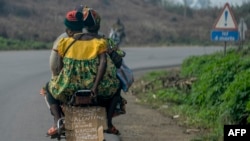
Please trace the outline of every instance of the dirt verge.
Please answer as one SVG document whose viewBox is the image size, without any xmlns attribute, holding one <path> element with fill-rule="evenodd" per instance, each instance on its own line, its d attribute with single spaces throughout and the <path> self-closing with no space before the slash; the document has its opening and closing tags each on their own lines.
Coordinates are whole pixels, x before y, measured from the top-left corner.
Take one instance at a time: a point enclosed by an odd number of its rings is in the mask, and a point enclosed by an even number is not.
<svg viewBox="0 0 250 141">
<path fill-rule="evenodd" d="M 123 115 L 114 118 L 114 125 L 120 130 L 121 134 L 120 136 L 122 141 L 190 141 L 195 135 L 196 134 L 190 133 L 186 133 L 187 129 L 178 125 L 175 120 L 169 117 L 164 116 L 157 111 L 149 107 L 142 105 L 138 104 L 138 99 L 134 95 L 127 93 L 123 93 L 122 95 L 126 100 L 127 98 L 128 104 L 126 105 L 127 113 Z M 141 76 L 146 72 L 149 72 L 147 71 L 140 71 L 135 74 L 137 78 Z"/>
</svg>

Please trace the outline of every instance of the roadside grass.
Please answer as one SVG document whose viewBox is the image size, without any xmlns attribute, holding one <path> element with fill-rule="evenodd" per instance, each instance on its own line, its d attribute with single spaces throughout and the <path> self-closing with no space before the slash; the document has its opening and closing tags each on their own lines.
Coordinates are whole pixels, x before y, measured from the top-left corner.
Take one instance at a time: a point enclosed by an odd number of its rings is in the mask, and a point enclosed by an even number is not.
<svg viewBox="0 0 250 141">
<path fill-rule="evenodd" d="M 225 55 L 223 52 L 217 52 L 213 54 L 201 56 L 192 56 L 183 61 L 182 65 L 179 69 L 162 71 L 155 71 L 148 73 L 136 81 L 132 87 L 131 92 L 136 95 L 140 103 L 148 105 L 166 115 L 176 120 L 179 125 L 186 127 L 186 129 L 193 129 L 199 135 L 191 141 L 223 141 L 223 132 L 224 125 L 241 124 L 250 124 L 250 52 L 249 47 L 241 50 L 232 49 L 228 50 Z"/>
<path fill-rule="evenodd" d="M 23 40 L 9 39 L 1 37 L 0 38 L 0 50 L 6 50 L 4 51 L 9 50 L 35 50 L 50 49 L 52 47 L 52 43 L 51 42 L 49 43 L 35 41 L 29 40 L 31 41 Z"/>
</svg>

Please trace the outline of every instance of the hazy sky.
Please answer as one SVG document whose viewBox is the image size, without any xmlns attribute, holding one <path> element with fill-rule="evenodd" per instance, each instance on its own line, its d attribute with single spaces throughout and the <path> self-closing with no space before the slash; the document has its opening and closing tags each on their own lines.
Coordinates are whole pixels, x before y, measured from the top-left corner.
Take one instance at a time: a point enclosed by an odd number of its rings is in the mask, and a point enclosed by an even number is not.
<svg viewBox="0 0 250 141">
<path fill-rule="evenodd" d="M 230 6 L 235 5 L 240 5 L 246 0 L 210 0 L 211 2 L 211 6 L 223 7 L 225 4 L 225 3 L 229 3 Z M 177 2 L 178 4 L 178 2 L 183 3 L 183 0 L 173 0 L 173 2 Z M 200 1 L 198 0 L 193 0 L 196 1 Z"/>
<path fill-rule="evenodd" d="M 210 0 L 212 4 L 213 5 L 222 7 L 221 6 L 223 7 L 225 3 L 227 3 L 228 2 L 230 6 L 233 5 L 241 5 L 242 4 L 244 0 Z"/>
</svg>

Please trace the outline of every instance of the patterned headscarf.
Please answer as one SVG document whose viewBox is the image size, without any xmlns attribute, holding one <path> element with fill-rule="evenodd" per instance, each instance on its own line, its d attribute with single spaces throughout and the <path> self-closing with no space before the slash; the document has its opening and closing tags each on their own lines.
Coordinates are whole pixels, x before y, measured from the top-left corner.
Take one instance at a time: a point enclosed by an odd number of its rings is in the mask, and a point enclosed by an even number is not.
<svg viewBox="0 0 250 141">
<path fill-rule="evenodd" d="M 83 9 L 84 25 L 88 28 L 98 27 L 100 26 L 101 18 L 99 14 L 98 15 L 97 11 L 91 8 L 85 8 Z"/>
<path fill-rule="evenodd" d="M 84 26 L 83 17 L 83 13 L 75 10 L 71 10 L 73 11 L 69 11 L 66 15 L 64 22 L 65 26 L 70 29 L 76 31 L 80 31 L 82 30 Z"/>
</svg>

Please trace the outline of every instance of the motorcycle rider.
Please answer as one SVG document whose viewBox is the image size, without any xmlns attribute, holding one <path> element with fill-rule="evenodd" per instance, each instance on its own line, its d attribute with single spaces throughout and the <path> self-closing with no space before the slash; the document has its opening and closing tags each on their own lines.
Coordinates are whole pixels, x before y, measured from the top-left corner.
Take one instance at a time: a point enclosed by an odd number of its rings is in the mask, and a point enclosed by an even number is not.
<svg viewBox="0 0 250 141">
<path fill-rule="evenodd" d="M 117 21 L 112 25 L 111 30 L 109 36 L 109 38 L 113 39 L 115 42 L 118 47 L 122 41 L 126 36 L 125 31 L 125 27 L 123 23 L 121 22 L 120 18 L 117 18 Z"/>
</svg>

